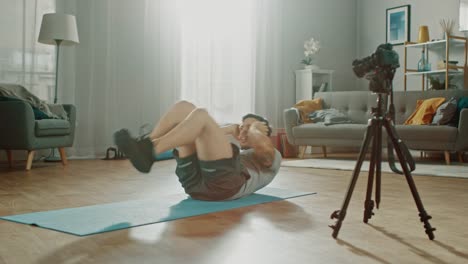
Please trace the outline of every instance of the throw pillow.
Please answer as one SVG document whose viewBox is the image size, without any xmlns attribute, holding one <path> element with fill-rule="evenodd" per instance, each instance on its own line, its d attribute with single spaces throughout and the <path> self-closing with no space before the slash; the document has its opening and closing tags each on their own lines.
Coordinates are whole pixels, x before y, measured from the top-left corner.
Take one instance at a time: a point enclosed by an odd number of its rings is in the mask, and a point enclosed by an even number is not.
<svg viewBox="0 0 468 264">
<path fill-rule="evenodd" d="M 36 120 L 48 119 L 52 119 L 52 117 L 50 117 L 44 112 L 33 106 L 30 107 L 32 107 L 35 119 Z M 0 96 L 0 101 L 21 101 L 25 102 L 25 101 L 22 100 L 18 98 L 5 96 Z M 29 101 L 25 103 L 28 103 L 29 105 Z"/>
<path fill-rule="evenodd" d="M 459 112 L 464 108 L 468 108 L 468 97 L 461 97 L 459 101 L 457 107 L 457 111 Z"/>
<path fill-rule="evenodd" d="M 309 100 L 302 100 L 297 103 L 294 107 L 298 109 L 300 113 L 302 122 L 307 123 L 312 123 L 312 122 L 309 117 L 309 114 L 317 110 L 321 110 L 323 107 L 323 99 L 321 98 L 315 98 L 317 99 Z"/>
<path fill-rule="evenodd" d="M 446 98 L 440 97 L 436 97 L 438 98 L 432 98 L 424 100 L 417 100 L 417 105 L 415 110 L 410 117 L 406 120 L 404 124 L 407 125 L 419 125 L 430 124 L 437 109 L 440 105 L 444 103 L 445 99 Z"/>
<path fill-rule="evenodd" d="M 458 127 L 459 120 L 460 116 L 460 113 L 463 108 L 468 108 L 468 97 L 461 97 L 458 102 L 457 106 L 457 110 L 455 115 L 453 119 L 452 120 L 453 125 Z"/>
<path fill-rule="evenodd" d="M 434 116 L 432 122 L 432 124 L 441 125 L 446 125 L 452 120 L 455 115 L 457 111 L 457 99 L 453 96 L 450 100 L 444 103 L 440 106 L 438 108 L 435 115 Z"/>
</svg>

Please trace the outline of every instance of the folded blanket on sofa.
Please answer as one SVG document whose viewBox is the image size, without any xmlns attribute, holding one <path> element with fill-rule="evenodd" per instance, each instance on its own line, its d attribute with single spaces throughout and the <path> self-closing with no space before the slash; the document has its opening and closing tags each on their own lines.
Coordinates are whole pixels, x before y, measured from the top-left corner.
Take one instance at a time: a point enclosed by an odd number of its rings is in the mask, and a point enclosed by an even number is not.
<svg viewBox="0 0 468 264">
<path fill-rule="evenodd" d="M 25 88 L 23 86 L 15 84 L 0 84 L 0 96 L 17 98 L 30 104 L 34 108 L 38 109 L 46 114 L 49 118 L 62 119 L 68 120 L 68 116 L 62 105 L 54 104 L 48 104 L 31 93 Z"/>
<path fill-rule="evenodd" d="M 345 123 L 352 123 L 352 120 L 345 114 L 341 112 L 337 109 L 331 108 L 332 109 L 327 109 L 319 110 L 315 111 L 310 114 L 309 113 L 309 117 L 314 123 L 323 122 L 324 122 L 324 125 L 342 124 Z"/>
</svg>

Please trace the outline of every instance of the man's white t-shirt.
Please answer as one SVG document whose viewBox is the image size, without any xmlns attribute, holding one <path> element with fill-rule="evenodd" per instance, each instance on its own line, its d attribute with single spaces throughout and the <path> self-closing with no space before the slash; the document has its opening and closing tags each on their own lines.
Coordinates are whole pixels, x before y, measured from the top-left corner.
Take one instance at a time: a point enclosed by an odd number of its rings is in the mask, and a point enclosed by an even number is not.
<svg viewBox="0 0 468 264">
<path fill-rule="evenodd" d="M 254 149 L 249 149 L 245 150 L 240 150 L 240 157 L 241 169 L 242 173 L 249 175 L 250 177 L 241 188 L 238 193 L 231 197 L 226 200 L 231 200 L 240 198 L 248 195 L 264 187 L 270 183 L 274 178 L 277 174 L 279 170 L 281 165 L 282 157 L 279 151 L 275 149 L 275 155 L 272 166 L 268 168 L 266 168 L 257 162 L 257 160 L 253 157 Z M 235 139 L 231 139 L 231 142 L 239 147 L 239 142 Z"/>
</svg>

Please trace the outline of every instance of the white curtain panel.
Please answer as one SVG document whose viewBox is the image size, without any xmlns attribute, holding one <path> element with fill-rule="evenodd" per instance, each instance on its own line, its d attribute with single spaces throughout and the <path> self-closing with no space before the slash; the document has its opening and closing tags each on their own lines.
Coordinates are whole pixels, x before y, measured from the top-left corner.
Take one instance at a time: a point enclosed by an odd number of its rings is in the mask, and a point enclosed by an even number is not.
<svg viewBox="0 0 468 264">
<path fill-rule="evenodd" d="M 40 44 L 37 40 L 43 14 L 55 11 L 55 0 L 24 0 L 20 1 L 0 0 L 0 82 L 20 84 L 43 100 L 49 100 L 53 98 L 54 83 L 55 77 L 55 46 Z"/>
<path fill-rule="evenodd" d="M 254 109 L 256 113 L 266 117 L 274 128 L 278 128 L 282 126 L 283 122 L 283 110 L 290 107 L 284 99 L 289 97 L 293 88 L 288 84 L 285 84 L 284 76 L 283 45 L 283 25 L 283 4 L 287 1 L 279 0 L 255 0 L 255 6 L 256 11 L 255 16 L 255 48 L 256 52 L 255 61 L 255 87 L 254 92 L 255 96 Z"/>
<path fill-rule="evenodd" d="M 268 118 L 274 127 L 282 125 L 282 109 L 280 105 L 283 92 L 290 92 L 282 90 L 282 37 L 282 0 L 178 0 L 177 10 L 181 28 L 181 98 L 192 101 L 199 105 L 208 109 L 219 123 L 239 122 L 241 116 L 250 112 L 255 112 Z"/>
<path fill-rule="evenodd" d="M 65 76 L 61 85 L 68 90 L 62 101 L 75 104 L 77 108 L 77 123 L 74 145 L 69 154 L 73 157 L 89 158 L 102 157 L 108 147 L 114 146 L 112 135 L 119 128 L 129 128 L 134 135 L 140 134 L 140 127 L 146 124 L 153 126 L 165 110 L 177 100 L 178 83 L 177 63 L 172 63 L 178 59 L 172 55 L 178 53 L 177 46 L 171 46 L 173 32 L 169 29 L 161 30 L 161 23 L 168 27 L 174 26 L 169 20 L 173 19 L 160 10 L 167 7 L 157 1 L 101 0 L 81 0 L 79 1 L 70 1 L 59 7 L 68 12 L 76 14 L 80 40 L 80 44 L 67 50 L 68 56 L 73 62 L 63 63 L 70 67 L 64 66 Z"/>
<path fill-rule="evenodd" d="M 255 27 L 255 1 L 247 0 L 178 0 L 177 9 L 180 13 L 181 35 L 181 73 L 182 79 L 181 98 L 193 101 L 196 105 L 206 108 L 219 123 L 228 123 L 239 122 L 242 115 L 253 111 L 254 104 L 255 56 L 256 52 L 254 39 Z"/>
<path fill-rule="evenodd" d="M 75 143 L 69 154 L 73 157 L 102 157 L 108 147 L 113 146 L 112 134 L 119 128 L 129 128 L 133 134 L 138 134 L 141 126 L 145 124 L 153 126 L 172 104 L 181 99 L 189 100 L 201 107 L 206 107 L 219 123 L 238 122 L 243 114 L 257 111 L 268 118 L 276 126 L 283 112 L 278 107 L 281 95 L 281 40 L 277 43 L 280 33 L 280 1 L 254 0 L 161 0 L 157 1 L 151 0 L 77 0 L 58 2 L 57 8 L 76 15 L 81 44 L 64 49 L 60 87 L 64 87 L 62 102 L 75 104 L 77 108 L 77 123 Z"/>
</svg>

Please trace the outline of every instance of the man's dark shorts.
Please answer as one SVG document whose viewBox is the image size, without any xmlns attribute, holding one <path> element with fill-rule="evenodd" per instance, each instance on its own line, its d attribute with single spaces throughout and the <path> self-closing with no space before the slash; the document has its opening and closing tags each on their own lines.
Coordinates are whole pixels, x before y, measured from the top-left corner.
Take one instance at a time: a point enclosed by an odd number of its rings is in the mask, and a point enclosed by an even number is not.
<svg viewBox="0 0 468 264">
<path fill-rule="evenodd" d="M 186 193 L 195 199 L 202 200 L 224 200 L 229 198 L 238 193 L 241 188 L 246 182 L 246 176 L 241 171 L 241 167 L 239 155 L 239 149 L 236 145 L 231 144 L 233 152 L 233 157 L 231 158 L 212 161 L 203 161 L 198 159 L 196 153 L 188 157 L 180 158 L 176 149 L 174 149 L 174 156 L 177 162 L 176 174 Z"/>
</svg>

